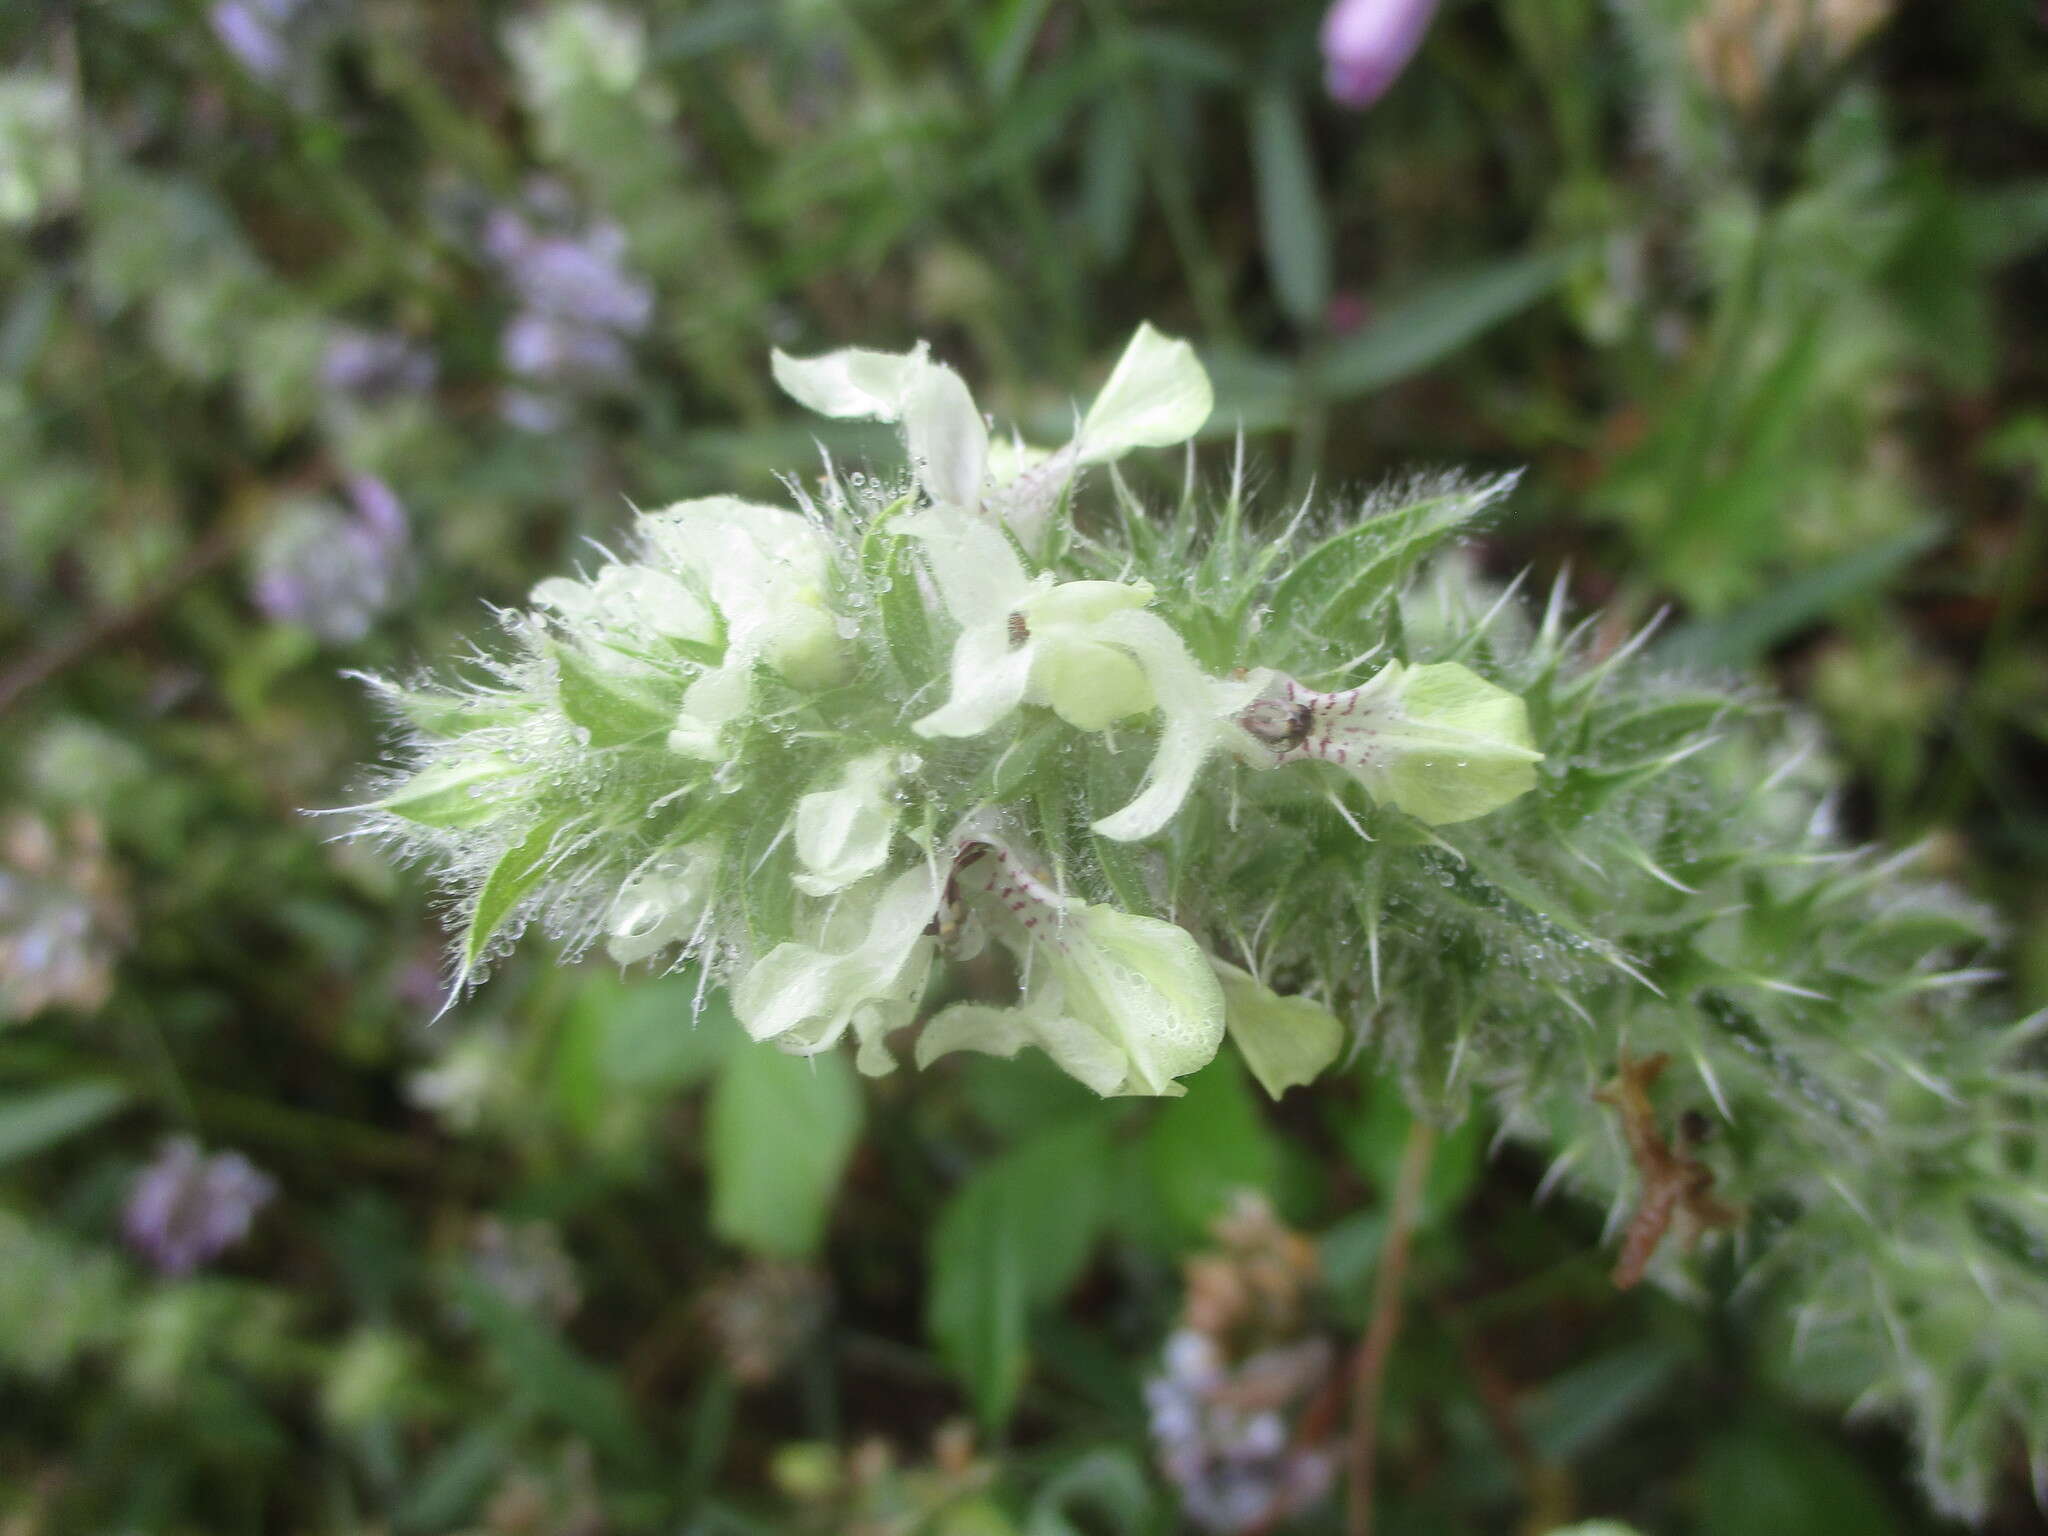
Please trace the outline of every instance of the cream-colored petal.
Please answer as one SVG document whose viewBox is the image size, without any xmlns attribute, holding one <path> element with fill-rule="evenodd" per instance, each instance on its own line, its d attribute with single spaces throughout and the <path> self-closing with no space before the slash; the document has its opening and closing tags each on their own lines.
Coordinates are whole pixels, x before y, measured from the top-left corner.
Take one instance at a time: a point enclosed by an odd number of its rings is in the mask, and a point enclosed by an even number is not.
<svg viewBox="0 0 2048 1536">
<path fill-rule="evenodd" d="M 1189 342 L 1164 336 L 1147 323 L 1141 324 L 1083 421 L 1078 439 L 1081 463 L 1106 463 L 1137 447 L 1167 446 L 1189 440 L 1207 419 L 1213 407 L 1213 390 L 1207 375 Z"/>
</svg>

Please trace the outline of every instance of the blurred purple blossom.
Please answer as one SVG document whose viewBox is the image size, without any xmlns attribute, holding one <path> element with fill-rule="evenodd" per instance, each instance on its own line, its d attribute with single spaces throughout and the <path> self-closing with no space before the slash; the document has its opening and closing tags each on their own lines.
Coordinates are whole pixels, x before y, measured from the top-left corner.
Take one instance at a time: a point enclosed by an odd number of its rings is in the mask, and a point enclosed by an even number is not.
<svg viewBox="0 0 2048 1536">
<path fill-rule="evenodd" d="M 537 430 L 554 424 L 561 412 L 547 392 L 580 390 L 624 379 L 632 369 L 628 341 L 644 331 L 653 315 L 653 289 L 625 268 L 626 240 L 623 230 L 608 222 L 572 229 L 562 194 L 548 183 L 528 190 L 527 210 L 497 209 L 486 222 L 482 244 L 520 305 L 501 337 L 501 354 L 508 370 L 534 387 L 508 395 L 507 413 L 517 424 Z"/>
<path fill-rule="evenodd" d="M 570 319 L 527 310 L 515 316 L 508 324 L 501 341 L 505 364 L 516 374 L 539 379 L 609 379 L 623 376 L 630 368 L 630 354 L 617 334 Z"/>
<path fill-rule="evenodd" d="M 245 1237 L 257 1213 L 275 1196 L 275 1182 L 237 1152 L 222 1152 L 207 1158 L 193 1139 L 182 1137 L 166 1141 L 155 1160 L 136 1177 L 124 1212 L 123 1227 L 126 1243 L 166 1276 L 188 1275 Z"/>
<path fill-rule="evenodd" d="M 1270 1529 L 1324 1498 L 1335 1480 L 1335 1459 L 1326 1447 L 1295 1444 L 1286 1407 L 1327 1374 L 1329 1349 L 1320 1339 L 1266 1350 L 1232 1367 L 1212 1336 L 1184 1327 L 1169 1337 L 1163 1351 L 1163 1372 L 1144 1385 L 1151 1431 L 1162 1471 L 1175 1488 L 1186 1516 L 1202 1530 L 1225 1536 Z"/>
<path fill-rule="evenodd" d="M 251 75 L 274 85 L 282 81 L 297 60 L 295 26 L 306 7 L 306 0 L 221 0 L 210 9 L 209 20 L 215 35 Z"/>
<path fill-rule="evenodd" d="M 1336 102 L 1354 108 L 1368 108 L 1384 94 L 1417 52 L 1434 16 L 1438 0 L 1335 0 L 1325 15 L 1320 33 L 1327 91 Z"/>
<path fill-rule="evenodd" d="M 347 510 L 326 501 L 299 502 L 284 508 L 257 547 L 251 593 L 255 605 L 273 620 L 301 624 L 330 644 L 348 644 L 360 639 L 395 594 L 407 550 L 407 522 L 401 505 L 383 480 L 356 474 L 345 482 L 350 506 Z"/>
<path fill-rule="evenodd" d="M 438 371 L 434 353 L 397 332 L 370 331 L 345 326 L 334 333 L 324 354 L 321 371 L 322 382 L 331 392 L 365 402 L 423 393 L 433 387 Z"/>
<path fill-rule="evenodd" d="M 549 318 L 636 334 L 644 328 L 652 312 L 652 295 L 647 285 L 621 269 L 627 245 L 623 231 L 610 223 L 595 224 L 579 236 L 539 233 L 521 214 L 502 209 L 493 214 L 485 230 L 485 245 L 525 307 Z"/>
</svg>

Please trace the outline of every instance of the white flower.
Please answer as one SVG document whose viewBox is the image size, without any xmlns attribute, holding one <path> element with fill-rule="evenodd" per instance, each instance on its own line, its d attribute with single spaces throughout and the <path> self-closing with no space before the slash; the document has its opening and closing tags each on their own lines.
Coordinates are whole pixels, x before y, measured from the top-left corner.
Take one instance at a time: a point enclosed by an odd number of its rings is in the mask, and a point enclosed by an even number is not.
<svg viewBox="0 0 2048 1536">
<path fill-rule="evenodd" d="M 646 632 L 697 644 L 709 644 L 717 638 L 718 624 L 708 604 L 674 575 L 640 563 L 607 564 L 588 580 L 557 577 L 541 581 L 532 591 L 531 602 L 551 610 L 568 624 L 632 650 L 641 648 Z"/>
<path fill-rule="evenodd" d="M 1242 749 L 1249 762 L 1268 767 L 1313 757 L 1338 764 L 1359 780 L 1375 801 L 1391 804 L 1429 825 L 1472 819 L 1504 805 L 1534 786 L 1541 753 L 1535 749 L 1523 700 L 1454 662 L 1407 666 L 1395 660 L 1362 686 L 1337 693 L 1317 693 L 1280 674 L 1263 673 L 1257 698 L 1238 720 L 1254 744 Z"/>
<path fill-rule="evenodd" d="M 802 515 L 721 495 L 681 503 L 643 518 L 643 527 L 656 556 L 682 580 L 706 592 L 725 629 L 725 660 L 690 685 L 668 745 L 680 754 L 712 760 L 722 757 L 724 728 L 751 708 L 753 668 L 766 664 L 794 686 L 811 690 L 831 686 L 845 678 L 849 661 L 828 603 L 830 551 L 824 534 Z"/>
<path fill-rule="evenodd" d="M 798 888 L 812 896 L 827 896 L 842 890 L 881 867 L 887 859 L 900 809 L 893 796 L 898 774 L 897 753 L 881 751 L 862 755 L 846 763 L 837 787 L 805 794 L 798 800 L 794 820 L 795 852 L 801 869 L 793 878 Z"/>
<path fill-rule="evenodd" d="M 1027 544 L 1035 544 L 1061 491 L 1080 467 L 1113 461 L 1134 448 L 1182 443 L 1198 430 L 1212 409 L 1214 392 L 1189 343 L 1164 336 L 1147 324 L 1140 326 L 1068 446 L 1055 454 L 1023 445 L 991 444 L 987 425 L 965 384 L 951 367 L 931 361 L 924 343 L 901 355 L 851 348 L 807 360 L 773 353 L 776 380 L 794 399 L 823 415 L 901 422 L 912 467 L 931 502 L 942 507 L 992 511 Z"/>
<path fill-rule="evenodd" d="M 728 653 L 764 661 L 797 687 L 825 687 L 843 678 L 846 658 L 827 601 L 831 553 L 824 532 L 796 512 L 719 495 L 680 503 L 643 518 L 643 529 L 661 558 L 702 585 L 725 623 Z"/>
<path fill-rule="evenodd" d="M 810 1054 L 830 1048 L 851 1028 L 859 1039 L 858 1068 L 873 1076 L 892 1070 L 894 1063 L 884 1041 L 889 1032 L 913 1021 L 928 978 L 936 944 L 927 934 L 938 906 L 939 883 L 930 867 L 923 864 L 885 882 L 878 876 L 864 888 L 847 892 L 826 915 L 817 943 L 784 942 L 754 964 L 732 990 L 735 1014 L 754 1040 L 773 1040 L 793 1053 Z"/>
<path fill-rule="evenodd" d="M 1003 533 L 988 521 L 944 507 L 903 515 L 891 526 L 922 544 L 940 596 L 961 627 L 951 661 L 951 694 L 946 704 L 913 724 L 925 736 L 967 737 L 986 732 L 1022 704 L 1043 704 L 1080 730 L 1104 730 L 1124 719 L 1159 711 L 1163 717 L 1159 742 L 1142 791 L 1129 805 L 1095 824 L 1105 836 L 1131 841 L 1155 834 L 1176 813 L 1201 765 L 1257 691 L 1254 683 L 1217 681 L 1203 674 L 1170 624 L 1145 609 L 1154 595 L 1149 585 L 1093 581 L 1053 584 L 1049 576 L 1029 577 Z"/>
<path fill-rule="evenodd" d="M 1101 1095 L 1178 1096 L 1186 1090 L 1175 1081 L 1213 1060 L 1224 1034 L 1224 1000 L 1215 975 L 1194 937 L 1174 924 L 1068 898 L 1050 889 L 1010 850 L 996 842 L 974 841 L 963 845 L 954 886 L 995 934 L 1018 954 L 1026 981 L 1023 1002 L 1009 1009 L 969 1003 L 946 1008 L 925 1026 L 915 1051 L 919 1067 L 956 1050 L 973 1050 L 1008 1057 L 1027 1045 L 1042 1049 L 1057 1065 Z"/>
<path fill-rule="evenodd" d="M 622 966 L 644 960 L 672 944 L 689 944 L 698 937 L 714 894 L 720 854 L 715 843 L 701 843 L 660 855 L 627 878 L 614 900 L 607 926 L 607 951 Z"/>
<path fill-rule="evenodd" d="M 433 1065 L 412 1072 L 403 1083 L 406 1101 L 435 1115 L 444 1125 L 457 1132 L 473 1130 L 506 1084 L 509 1052 L 505 1038 L 493 1029 L 471 1029 L 453 1039 Z"/>
<path fill-rule="evenodd" d="M 726 727 L 749 712 L 753 699 L 751 661 L 740 656 L 699 676 L 685 691 L 679 716 L 667 739 L 668 748 L 679 755 L 711 762 L 720 762 L 725 758 L 724 735 Z"/>
</svg>

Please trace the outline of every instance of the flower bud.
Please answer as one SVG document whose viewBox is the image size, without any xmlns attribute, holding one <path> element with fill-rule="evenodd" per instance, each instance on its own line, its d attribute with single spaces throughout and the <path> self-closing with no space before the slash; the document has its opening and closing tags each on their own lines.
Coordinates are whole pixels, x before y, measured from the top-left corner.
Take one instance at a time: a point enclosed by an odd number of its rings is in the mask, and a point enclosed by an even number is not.
<svg viewBox="0 0 2048 1536">
<path fill-rule="evenodd" d="M 1263 766 L 1313 758 L 1336 763 L 1360 781 L 1376 801 L 1391 804 L 1431 826 L 1469 820 L 1506 804 L 1536 785 L 1535 765 L 1544 755 L 1534 748 L 1523 700 L 1454 662 L 1407 666 L 1397 660 L 1359 688 L 1322 694 L 1275 674 L 1238 721 L 1266 751 Z"/>
<path fill-rule="evenodd" d="M 1328 93 L 1341 105 L 1362 109 L 1373 105 L 1387 90 L 1417 52 L 1434 16 L 1437 0 L 1337 0 L 1326 13 L 1320 33 Z"/>
</svg>

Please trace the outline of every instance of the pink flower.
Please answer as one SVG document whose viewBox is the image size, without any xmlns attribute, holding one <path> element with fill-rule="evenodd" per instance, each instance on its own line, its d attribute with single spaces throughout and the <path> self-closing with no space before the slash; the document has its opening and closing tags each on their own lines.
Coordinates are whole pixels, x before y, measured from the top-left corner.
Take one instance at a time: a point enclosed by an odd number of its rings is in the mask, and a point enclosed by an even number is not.
<svg viewBox="0 0 2048 1536">
<path fill-rule="evenodd" d="M 1326 14 L 1319 37 L 1326 67 L 1326 86 L 1332 98 L 1343 105 L 1363 109 L 1380 99 L 1416 53 L 1436 11 L 1436 0 L 1335 0 Z"/>
</svg>

